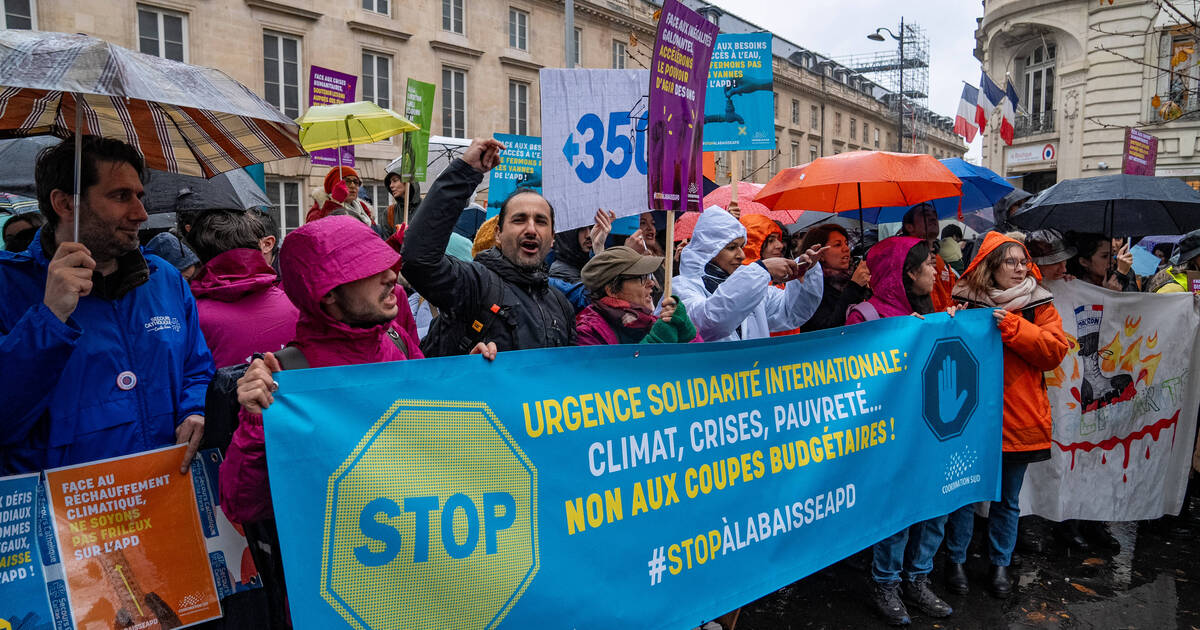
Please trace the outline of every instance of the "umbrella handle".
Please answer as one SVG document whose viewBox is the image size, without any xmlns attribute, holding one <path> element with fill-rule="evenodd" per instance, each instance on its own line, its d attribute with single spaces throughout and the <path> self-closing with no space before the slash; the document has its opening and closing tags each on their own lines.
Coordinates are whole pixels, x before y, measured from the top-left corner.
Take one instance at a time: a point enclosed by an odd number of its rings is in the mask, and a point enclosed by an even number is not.
<svg viewBox="0 0 1200 630">
<path fill-rule="evenodd" d="M 75 107 L 74 187 L 73 200 L 73 242 L 79 242 L 81 183 L 82 141 L 82 109 L 78 93 L 72 95 Z"/>
</svg>

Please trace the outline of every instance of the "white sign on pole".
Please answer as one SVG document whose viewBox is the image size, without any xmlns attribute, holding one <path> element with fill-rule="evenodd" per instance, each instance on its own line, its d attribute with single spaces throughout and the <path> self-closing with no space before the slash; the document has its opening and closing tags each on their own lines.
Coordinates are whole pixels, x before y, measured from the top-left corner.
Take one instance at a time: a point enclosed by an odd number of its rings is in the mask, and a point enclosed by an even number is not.
<svg viewBox="0 0 1200 630">
<path fill-rule="evenodd" d="M 542 125 L 542 146 L 543 194 L 555 210 L 555 229 L 560 232 L 591 225 L 597 209 L 613 210 L 617 218 L 647 212 L 646 139 L 649 70 L 541 69 L 540 76 Z"/>
</svg>

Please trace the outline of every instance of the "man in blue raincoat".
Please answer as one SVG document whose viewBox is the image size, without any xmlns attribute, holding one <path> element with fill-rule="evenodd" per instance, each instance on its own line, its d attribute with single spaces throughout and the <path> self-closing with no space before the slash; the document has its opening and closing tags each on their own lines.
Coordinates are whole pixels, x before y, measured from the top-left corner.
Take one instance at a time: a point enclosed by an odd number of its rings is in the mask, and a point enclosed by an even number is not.
<svg viewBox="0 0 1200 630">
<path fill-rule="evenodd" d="M 156 256 L 141 254 L 137 229 L 148 217 L 141 203 L 143 160 L 135 148 L 120 141 L 87 136 L 83 140 L 78 242 L 74 242 L 74 143 L 71 139 L 47 150 L 38 158 L 35 175 L 40 209 L 48 220 L 25 253 L 0 252 L 0 363 L 5 377 L 0 380 L 0 475 L 31 471 L 129 454 L 176 443 L 190 444 L 180 470 L 184 472 L 203 435 L 205 390 L 213 372 L 212 359 L 198 325 L 194 299 L 178 270 Z"/>
</svg>

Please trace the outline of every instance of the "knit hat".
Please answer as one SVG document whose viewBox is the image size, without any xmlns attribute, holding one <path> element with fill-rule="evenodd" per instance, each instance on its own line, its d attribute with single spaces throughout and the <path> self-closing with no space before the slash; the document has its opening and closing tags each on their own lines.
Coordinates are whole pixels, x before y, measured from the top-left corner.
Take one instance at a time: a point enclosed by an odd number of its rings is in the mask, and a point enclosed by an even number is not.
<svg viewBox="0 0 1200 630">
<path fill-rule="evenodd" d="M 181 272 L 192 266 L 200 263 L 199 258 L 191 249 L 174 235 L 169 232 L 163 232 L 153 237 L 144 248 L 150 253 L 164 259 Z"/>
<path fill-rule="evenodd" d="M 471 251 L 472 259 L 483 251 L 496 246 L 498 215 L 488 219 L 482 223 L 476 233 Z"/>
<path fill-rule="evenodd" d="M 357 178 L 361 181 L 361 178 L 358 173 L 354 168 L 347 166 L 337 166 L 330 169 L 327 173 L 324 179 L 324 189 L 326 193 L 332 193 L 335 184 L 341 181 L 346 177 L 351 175 Z"/>
</svg>

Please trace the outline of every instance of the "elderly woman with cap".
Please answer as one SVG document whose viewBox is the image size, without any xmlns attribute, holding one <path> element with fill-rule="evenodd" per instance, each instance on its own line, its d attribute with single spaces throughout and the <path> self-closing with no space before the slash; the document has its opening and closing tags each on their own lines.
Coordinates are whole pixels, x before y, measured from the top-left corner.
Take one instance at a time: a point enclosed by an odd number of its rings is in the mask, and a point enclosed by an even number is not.
<svg viewBox="0 0 1200 630">
<path fill-rule="evenodd" d="M 660 317 L 654 317 L 652 293 L 656 285 L 653 273 L 663 264 L 663 257 L 643 255 L 624 245 L 607 249 L 593 257 L 582 269 L 582 280 L 591 295 L 592 303 L 581 311 L 576 318 L 578 345 L 601 345 L 651 343 L 683 343 L 700 341 L 695 328 L 688 318 L 684 306 L 671 296 L 663 300 Z"/>
<path fill-rule="evenodd" d="M 1178 243 L 1178 253 L 1170 259 L 1170 264 L 1152 277 L 1147 286 L 1147 291 L 1157 293 L 1176 293 L 1188 291 L 1187 280 L 1187 273 L 1200 271 L 1200 230 L 1195 230 L 1183 236 Z"/>
<path fill-rule="evenodd" d="M 1066 244 L 1063 235 L 1055 229 L 1041 229 L 1029 233 L 1026 238 L 1026 246 L 1032 261 L 1036 264 L 1042 275 L 1043 282 L 1073 278 L 1067 272 L 1067 261 L 1076 255 L 1076 249 Z"/>
</svg>

